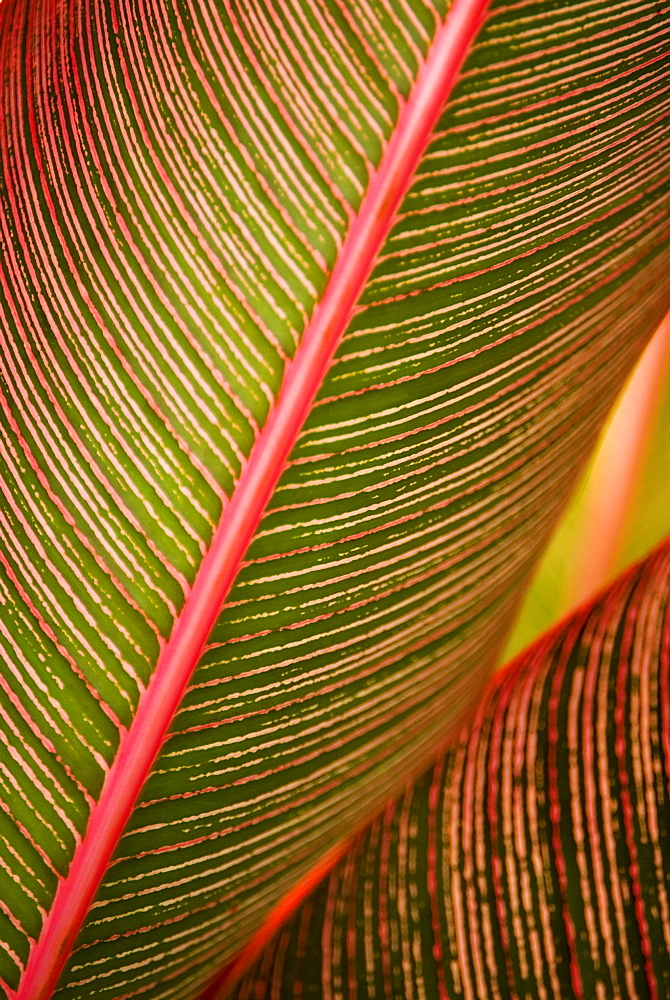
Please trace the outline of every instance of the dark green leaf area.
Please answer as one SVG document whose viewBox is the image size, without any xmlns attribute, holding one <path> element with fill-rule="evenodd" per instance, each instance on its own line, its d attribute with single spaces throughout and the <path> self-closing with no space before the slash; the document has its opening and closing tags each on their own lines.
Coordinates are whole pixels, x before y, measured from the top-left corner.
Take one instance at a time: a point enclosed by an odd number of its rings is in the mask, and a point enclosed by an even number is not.
<svg viewBox="0 0 670 1000">
<path fill-rule="evenodd" d="M 18 930 L 8 915 L 0 912 L 0 931 L 5 947 L 0 955 L 0 975 L 5 983 L 12 988 L 16 988 L 19 982 L 22 968 L 27 958 L 28 952 L 28 944 L 25 934 Z M 0 893 L 5 889 L 5 885 L 8 881 L 7 876 L 0 876 Z"/>
<path fill-rule="evenodd" d="M 82 798 L 78 788 L 67 788 L 73 784 L 63 772 L 62 766 L 54 768 L 60 778 L 65 777 L 64 786 L 47 787 L 36 781 L 35 771 L 31 765 L 35 760 L 40 763 L 40 746 L 31 734 L 27 733 L 28 738 L 22 750 L 11 755 L 5 747 L 0 747 L 0 785 L 2 800 L 6 807 L 11 804 L 22 831 L 30 830 L 36 844 L 49 855 L 55 871 L 65 874 L 69 865 L 69 857 L 75 846 L 77 827 L 83 828 L 85 819 Z M 72 812 L 72 817 L 66 817 L 66 810 Z M 20 788 L 22 795 L 16 794 Z"/>
<path fill-rule="evenodd" d="M 596 107 L 602 96 L 600 89 L 603 81 L 609 80 L 615 99 L 621 99 L 626 88 L 648 79 L 650 64 L 662 55 L 667 28 L 658 5 L 641 0 L 627 0 L 615 8 L 604 8 L 592 2 L 570 10 L 571 18 L 563 17 L 567 10 L 562 2 L 532 2 L 520 7 L 512 7 L 496 0 L 491 6 L 488 21 L 469 57 L 469 64 L 487 76 L 489 85 L 482 88 L 482 103 L 490 112 L 489 118 L 495 121 L 503 109 L 515 110 L 526 92 L 536 95 L 533 111 L 549 116 L 550 107 L 542 99 L 553 98 L 554 103 L 568 96 L 573 102 L 579 95 Z M 453 109 L 456 119 L 467 122 L 472 112 L 463 99 L 472 95 L 477 74 L 465 72 L 461 76 L 454 97 Z M 589 39 L 588 61 L 579 58 L 586 24 L 593 33 Z M 566 139 L 579 142 L 579 133 L 569 133 Z M 615 51 L 618 59 L 611 60 Z"/>
<path fill-rule="evenodd" d="M 0 951 L 0 975 L 10 983 L 16 983 L 18 973 L 16 960 L 25 961 L 29 948 L 27 937 L 34 937 L 39 933 L 43 919 L 42 910 L 47 907 L 55 891 L 59 872 L 49 864 L 26 832 L 25 821 L 31 822 L 31 818 L 24 812 L 22 819 L 24 824 L 21 833 L 17 836 L 13 825 L 3 809 L 0 813 L 0 896 L 3 906 L 0 916 L 0 928 L 3 932 L 3 947 Z M 0 788 L 0 794 L 4 802 L 13 804 L 14 797 L 8 794 L 7 784 L 4 780 Z M 20 872 L 21 882 L 12 877 L 12 870 Z"/>
<path fill-rule="evenodd" d="M 39 628 L 35 620 L 4 604 L 3 612 L 6 630 L 0 638 L 0 653 L 3 665 L 3 703 L 7 705 L 8 723 L 29 729 L 41 755 L 45 750 L 59 775 L 62 764 L 72 770 L 78 782 L 92 794 L 98 793 L 102 783 L 102 761 L 112 757 L 117 745 L 118 732 L 99 702 L 91 693 L 82 677 L 65 671 L 67 659 L 62 649 Z M 21 698 L 36 667 L 40 669 L 41 681 L 21 707 Z M 4 574 L 0 573 L 0 597 L 6 594 Z M 18 705 L 20 718 L 11 718 Z"/>
<path fill-rule="evenodd" d="M 560 33 L 550 22 L 558 14 L 544 3 L 496 10 L 496 4 L 470 55 L 460 83 L 442 118 L 435 139 L 421 165 L 366 294 L 365 303 L 386 298 L 393 301 L 420 288 L 435 287 L 437 273 L 443 288 L 463 276 L 525 260 L 528 272 L 541 266 L 527 255 L 558 244 L 567 238 L 587 248 L 604 220 L 621 211 L 634 218 L 638 215 L 639 180 L 644 177 L 649 190 L 667 183 L 665 126 L 657 104 L 665 86 L 655 74 L 668 41 L 668 30 L 654 4 L 633 1 L 616 13 L 592 4 L 571 12 L 570 23 L 562 19 Z M 591 40 L 588 62 L 584 58 L 584 21 Z M 484 56 L 492 61 L 487 71 L 481 64 Z"/>
<path fill-rule="evenodd" d="M 670 699 L 670 542 L 629 572 L 591 605 L 543 639 L 492 680 L 475 717 L 449 752 L 374 823 L 293 916 L 233 993 L 236 1000 L 299 996 L 311 998 L 389 996 L 403 1000 L 425 997 L 578 1000 L 585 998 L 652 1000 L 668 996 L 670 988 Z"/>
<path fill-rule="evenodd" d="M 458 522 L 468 506 L 478 509 L 495 492 L 510 488 L 518 471 L 513 460 L 528 457 L 526 444 L 518 435 L 519 424 L 527 421 L 541 426 L 558 403 L 555 378 L 567 363 L 563 351 L 535 352 L 530 337 L 525 336 L 520 344 L 503 344 L 487 352 L 487 379 L 482 376 L 482 359 L 460 358 L 457 368 L 415 377 L 401 385 L 342 400 L 337 413 L 337 432 L 319 432 L 315 421 L 302 437 L 249 553 L 249 567 L 258 559 L 255 569 L 241 572 L 240 586 L 254 573 L 263 574 L 281 573 L 297 559 L 305 566 L 337 561 L 343 551 L 368 551 L 373 561 L 375 548 L 388 557 L 404 534 L 407 548 L 416 552 L 424 533 L 451 518 Z M 519 355 L 512 365 L 507 362 L 515 346 Z M 573 345 L 578 362 L 582 344 Z"/>
<path fill-rule="evenodd" d="M 351 669 L 345 670 L 329 684 L 324 684 L 323 663 L 314 657 L 300 687 L 298 673 L 277 673 L 254 691 L 251 698 L 230 695 L 228 713 L 207 713 L 204 705 L 197 716 L 187 702 L 178 717 L 158 767 L 148 781 L 142 798 L 157 805 L 168 798 L 177 769 L 190 792 L 201 793 L 211 808 L 217 808 L 207 822 L 208 807 L 196 814 L 188 797 L 170 799 L 174 817 L 188 817 L 199 826 L 212 822 L 211 833 L 216 832 L 219 812 L 255 813 L 258 805 L 244 802 L 253 789 L 262 800 L 267 792 L 276 804 L 291 796 L 281 788 L 282 774 L 288 773 L 307 788 L 311 780 L 319 785 L 332 783 L 343 767 L 337 758 L 337 732 L 345 734 L 353 756 L 359 758 L 374 754 L 392 703 L 407 693 L 408 683 L 403 683 L 394 693 L 393 675 L 390 669 L 369 672 L 366 685 L 361 685 L 362 677 Z M 440 674 L 436 671 L 424 677 L 416 696 L 423 701 L 432 697 Z M 452 636 L 437 638 L 421 659 L 444 652 L 455 643 Z M 132 821 L 129 830 L 146 826 L 146 804 Z M 296 697 L 303 706 L 303 719 L 295 719 Z M 244 706 L 255 705 L 255 716 L 244 718 Z M 267 766 L 269 747 L 275 747 L 271 767 Z M 408 666 L 416 666 L 419 656 L 408 656 Z M 375 698 L 375 716 L 369 712 L 369 700 Z"/>
<path fill-rule="evenodd" d="M 95 531 L 95 516 L 103 506 L 102 491 L 92 475 L 90 461 L 80 457 L 68 477 L 62 476 L 66 456 L 73 457 L 72 427 L 61 423 L 53 439 L 36 437 L 18 412 L 15 417 L 28 457 L 19 449 L 12 451 L 5 466 L 3 507 L 5 516 L 3 534 L 11 531 L 11 543 L 7 535 L 3 546 L 9 561 L 9 573 L 15 572 L 26 596 L 30 596 L 47 629 L 57 632 L 61 614 L 66 614 L 70 624 L 60 643 L 78 657 L 85 673 L 90 656 L 88 649 L 95 646 L 97 663 L 92 661 L 87 679 L 98 685 L 119 713 L 123 702 L 136 695 L 136 682 L 129 679 L 118 692 L 116 683 L 110 683 L 101 664 L 110 654 L 133 662 L 139 674 L 147 680 L 159 645 L 147 618 L 151 616 L 168 627 L 169 613 L 165 600 L 146 582 L 155 583 L 166 575 L 142 535 L 114 505 L 106 510 Z M 7 419 L 0 419 L 0 434 L 7 429 Z M 33 401 L 36 407 L 46 401 L 37 394 Z M 141 563 L 145 573 L 139 578 L 135 564 Z M 106 548 L 104 556 L 96 551 L 96 546 Z M 113 544 L 120 534 L 123 546 Z M 70 503 L 74 508 L 74 516 L 67 509 Z M 82 635 L 87 649 L 82 653 Z M 36 573 L 31 563 L 40 568 Z"/>
</svg>

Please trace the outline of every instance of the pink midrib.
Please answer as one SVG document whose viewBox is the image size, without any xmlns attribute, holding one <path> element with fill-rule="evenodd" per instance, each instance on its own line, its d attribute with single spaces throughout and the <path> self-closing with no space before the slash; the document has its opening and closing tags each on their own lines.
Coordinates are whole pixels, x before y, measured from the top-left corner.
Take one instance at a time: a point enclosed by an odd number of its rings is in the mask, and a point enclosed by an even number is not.
<svg viewBox="0 0 670 1000">
<path fill-rule="evenodd" d="M 147 689 L 142 693 L 131 729 L 122 734 L 117 755 L 107 774 L 99 800 L 91 812 L 86 833 L 76 850 L 67 876 L 60 882 L 50 911 L 31 954 L 18 990 L 9 995 L 16 1000 L 46 1000 L 52 993 L 137 798 L 155 760 L 205 644 L 237 574 L 241 562 L 279 478 L 409 184 L 463 60 L 483 20 L 488 0 L 455 0 L 444 23 L 440 27 L 385 152 L 345 240 L 325 292 L 312 317 L 293 360 L 288 362 L 279 396 L 241 474 L 233 496 L 223 514 L 182 611 L 161 654 Z"/>
</svg>

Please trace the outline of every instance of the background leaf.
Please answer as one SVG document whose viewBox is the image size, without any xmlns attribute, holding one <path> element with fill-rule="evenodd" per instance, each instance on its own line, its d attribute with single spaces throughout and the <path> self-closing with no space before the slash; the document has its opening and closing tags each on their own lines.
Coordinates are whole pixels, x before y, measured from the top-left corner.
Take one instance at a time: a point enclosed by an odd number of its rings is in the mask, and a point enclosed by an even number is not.
<svg viewBox="0 0 670 1000">
<path fill-rule="evenodd" d="M 626 567 L 649 553 L 670 531 L 670 313 L 655 333 L 613 409 L 592 458 L 538 566 L 500 660 L 504 664 L 565 615 L 591 597 Z"/>
<path fill-rule="evenodd" d="M 563 998 L 661 998 L 670 993 L 670 703 L 670 542 L 640 566 L 629 572 L 587 609 L 582 610 L 493 678 L 476 716 L 452 750 L 373 825 L 294 915 L 233 993 L 236 999 L 392 997 Z"/>
<path fill-rule="evenodd" d="M 242 944 L 277 898 L 348 830 L 368 817 L 431 752 L 435 736 L 459 719 L 496 657 L 520 590 L 614 397 L 668 302 L 667 12 L 639 0 L 615 7 L 589 2 L 565 12 L 553 3 L 493 7 L 422 162 L 204 652 L 64 974 L 59 997 L 188 997 Z M 0 209 L 2 541 L 1 545 L 3 768 L 0 856 L 0 975 L 8 995 L 59 918 L 51 903 L 87 873 L 78 859 L 108 816 L 96 806 L 137 776 L 125 733 L 151 734 L 155 665 L 199 579 L 211 541 L 269 420 L 369 186 L 446 12 L 438 2 L 388 5 L 151 3 L 12 1 L 0 6 L 2 204 Z"/>
</svg>

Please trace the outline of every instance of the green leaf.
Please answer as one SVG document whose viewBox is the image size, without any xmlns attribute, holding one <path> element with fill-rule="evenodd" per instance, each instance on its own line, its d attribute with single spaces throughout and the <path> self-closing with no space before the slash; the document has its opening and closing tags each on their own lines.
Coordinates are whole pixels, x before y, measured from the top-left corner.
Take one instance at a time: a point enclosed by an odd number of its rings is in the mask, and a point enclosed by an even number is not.
<svg viewBox="0 0 670 1000">
<path fill-rule="evenodd" d="M 268 4 L 7 0 L 0 6 L 0 462 L 1 701 L 0 990 L 24 1000 L 46 998 L 64 961 L 59 998 L 189 997 L 238 949 L 277 899 L 332 846 L 375 811 L 428 758 L 436 733 L 455 725 L 483 683 L 506 632 L 518 595 L 619 388 L 668 303 L 667 13 L 655 3 L 495 6 L 478 32 L 483 2 L 456 0 L 449 18 L 440 2 Z"/>
<path fill-rule="evenodd" d="M 451 750 L 366 832 L 297 911 L 231 995 L 237 1000 L 298 996 L 306 998 L 398 997 L 501 998 L 663 998 L 670 992 L 670 544 L 666 542 L 647 562 L 627 573 L 587 609 L 583 609 L 494 677 L 476 714 Z"/>
</svg>

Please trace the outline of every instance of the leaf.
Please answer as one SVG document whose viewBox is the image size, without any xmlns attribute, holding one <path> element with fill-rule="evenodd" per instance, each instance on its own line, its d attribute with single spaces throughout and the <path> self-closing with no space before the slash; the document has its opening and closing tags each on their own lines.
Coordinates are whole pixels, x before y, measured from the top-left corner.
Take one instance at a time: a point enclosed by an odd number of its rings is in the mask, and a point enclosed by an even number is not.
<svg viewBox="0 0 670 1000">
<path fill-rule="evenodd" d="M 670 530 L 670 363 L 666 357 L 663 372 L 664 378 L 655 402 L 656 406 L 655 418 L 650 429 L 650 435 L 630 517 L 630 523 L 619 558 L 622 566 L 638 560 L 652 549 Z M 666 340 L 670 343 L 670 335 L 666 329 Z M 670 320 L 665 321 L 670 327 Z"/>
<path fill-rule="evenodd" d="M 477 998 L 661 998 L 670 994 L 670 540 L 647 560 L 493 678 L 478 711 L 453 748 L 367 831 L 293 916 L 231 995 L 240 1000 L 295 996 L 351 998 L 365 996 Z"/>
<path fill-rule="evenodd" d="M 646 348 L 615 405 L 592 458 L 540 562 L 502 655 L 501 662 L 507 662 L 560 619 L 591 598 L 627 566 L 648 554 L 670 531 L 670 449 L 663 431 L 669 425 L 665 411 L 670 412 L 670 314 L 667 314 Z"/>
<path fill-rule="evenodd" d="M 391 5 L 78 2 L 6 0 L 0 8 L 2 205 L 0 209 L 2 522 L 3 803 L 0 845 L 0 974 L 7 996 L 46 998 L 65 960 L 58 997 L 190 997 L 245 940 L 278 897 L 347 832 L 365 819 L 427 758 L 436 733 L 459 719 L 493 663 L 519 592 L 612 400 L 668 303 L 666 15 L 652 2 L 610 5 L 496 7 L 478 35 L 446 111 L 432 128 L 483 9 L 458 0 L 448 21 L 440 3 Z"/>
</svg>

